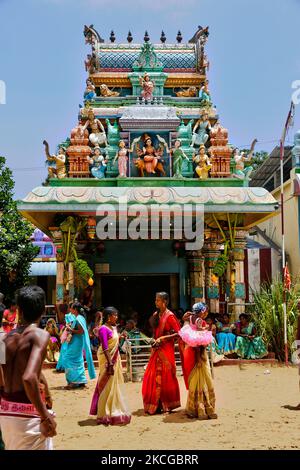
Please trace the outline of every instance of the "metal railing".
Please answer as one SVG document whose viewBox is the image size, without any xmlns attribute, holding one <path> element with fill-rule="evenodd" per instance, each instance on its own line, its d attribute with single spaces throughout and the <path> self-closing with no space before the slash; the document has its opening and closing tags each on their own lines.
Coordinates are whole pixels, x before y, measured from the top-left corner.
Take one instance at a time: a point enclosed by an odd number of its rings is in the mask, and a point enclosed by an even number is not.
<svg viewBox="0 0 300 470">
<path fill-rule="evenodd" d="M 140 381 L 144 374 L 147 365 L 149 361 L 152 349 L 149 344 L 141 344 L 141 340 L 137 338 L 127 340 L 127 348 L 126 352 L 127 364 L 127 371 L 128 377 L 130 381 Z M 177 343 L 175 343 L 175 359 L 176 369 L 177 375 L 182 375 L 182 371 L 180 353 L 179 348 Z M 212 352 L 212 348 L 210 348 L 209 358 L 211 369 L 212 377 L 214 377 L 213 361 Z"/>
</svg>

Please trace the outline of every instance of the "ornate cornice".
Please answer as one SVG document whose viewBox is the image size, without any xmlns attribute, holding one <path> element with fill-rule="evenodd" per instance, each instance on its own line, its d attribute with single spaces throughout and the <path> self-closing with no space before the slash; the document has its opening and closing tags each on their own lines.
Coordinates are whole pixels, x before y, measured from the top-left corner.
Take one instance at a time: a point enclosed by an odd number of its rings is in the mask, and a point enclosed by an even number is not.
<svg viewBox="0 0 300 470">
<path fill-rule="evenodd" d="M 56 203 L 60 204 L 71 203 L 89 204 L 112 203 L 118 203 L 121 198 L 127 198 L 128 203 L 138 203 L 145 204 L 149 203 L 168 204 L 172 204 L 176 203 L 185 204 L 192 203 L 197 204 L 212 205 L 217 204 L 226 207 L 229 203 L 240 206 L 247 205 L 266 205 L 266 211 L 271 211 L 268 205 L 273 205 L 277 202 L 272 195 L 265 188 L 241 187 L 220 188 L 194 187 L 187 188 L 173 187 L 72 187 L 54 187 L 46 186 L 44 187 L 38 187 L 32 190 L 23 201 L 23 203 L 47 204 Z M 22 202 L 20 206 L 22 211 Z"/>
<path fill-rule="evenodd" d="M 99 86 L 104 83 L 108 86 L 121 87 L 131 88 L 131 83 L 128 77 L 128 72 L 120 72 L 115 71 L 111 72 L 98 72 L 90 75 L 94 82 L 95 86 Z M 165 86 L 169 88 L 176 87 L 198 86 L 205 81 L 206 77 L 207 76 L 195 73 L 187 73 L 184 72 L 180 73 L 169 73 L 166 81 Z"/>
</svg>

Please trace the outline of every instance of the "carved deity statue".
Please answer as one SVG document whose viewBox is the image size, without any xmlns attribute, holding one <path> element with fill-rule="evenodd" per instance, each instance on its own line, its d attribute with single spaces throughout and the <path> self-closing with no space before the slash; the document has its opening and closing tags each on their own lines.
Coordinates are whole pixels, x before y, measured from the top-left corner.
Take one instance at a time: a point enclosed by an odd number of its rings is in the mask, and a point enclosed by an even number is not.
<svg viewBox="0 0 300 470">
<path fill-rule="evenodd" d="M 110 90 L 106 84 L 101 84 L 100 87 L 100 92 L 101 96 L 106 97 L 116 97 L 120 95 L 120 93 L 115 91 Z"/>
<path fill-rule="evenodd" d="M 202 144 L 206 144 L 207 141 L 209 137 L 210 129 L 211 131 L 211 126 L 208 113 L 204 110 L 201 117 L 196 123 L 193 130 L 193 134 L 192 138 L 191 147 L 193 147 L 196 145 L 200 146 Z"/>
<path fill-rule="evenodd" d="M 147 101 L 151 101 L 153 98 L 153 92 L 155 85 L 154 81 L 151 81 L 148 73 L 145 73 L 143 77 L 141 76 L 139 80 L 142 88 L 141 96 Z"/>
<path fill-rule="evenodd" d="M 209 176 L 209 170 L 210 170 L 212 166 L 209 159 L 207 154 L 205 153 L 206 149 L 204 144 L 201 144 L 199 149 L 199 153 L 195 155 L 194 154 L 193 160 L 196 164 L 196 166 L 195 170 L 197 174 L 200 179 L 207 179 Z"/>
<path fill-rule="evenodd" d="M 167 152 L 170 153 L 167 143 L 163 138 L 158 135 L 156 136 L 160 143 L 156 149 L 152 144 L 152 140 L 149 135 L 145 134 L 143 137 L 144 143 L 143 149 L 140 148 L 139 143 L 141 136 L 133 140 L 131 148 L 132 152 L 135 144 L 135 148 L 138 158 L 135 163 L 139 171 L 140 176 L 144 176 L 144 170 L 149 174 L 155 174 L 157 173 L 165 175 L 165 171 L 163 165 L 162 157 L 164 152 L 164 148 L 166 148 Z"/>
<path fill-rule="evenodd" d="M 114 164 L 118 159 L 118 164 L 119 176 L 122 177 L 126 177 L 127 175 L 127 169 L 128 157 L 129 149 L 127 149 L 124 140 L 119 141 L 119 148 L 118 152 L 117 152 L 113 162 Z"/>
<path fill-rule="evenodd" d="M 174 148 L 170 150 L 170 152 L 173 158 L 173 176 L 176 178 L 182 178 L 182 169 L 183 159 L 189 160 L 187 156 L 183 151 L 181 147 L 181 142 L 178 138 L 174 143 Z"/>
<path fill-rule="evenodd" d="M 55 162 L 56 166 L 55 169 L 53 166 L 49 166 L 48 169 L 48 174 L 49 178 L 56 178 L 60 179 L 65 178 L 67 177 L 66 166 L 66 152 L 64 147 L 60 146 L 58 153 L 58 155 L 50 155 L 48 142 L 44 139 L 43 143 L 45 147 L 45 151 L 48 163 L 49 162 Z"/>
<path fill-rule="evenodd" d="M 107 139 L 104 127 L 99 119 L 95 118 L 94 112 L 92 108 L 89 109 L 88 110 L 88 118 L 85 124 L 84 129 L 84 130 L 90 127 L 91 131 L 89 135 L 89 139 L 92 145 L 95 146 L 99 146 L 103 145 L 108 146 Z"/>
<path fill-rule="evenodd" d="M 245 163 L 246 163 L 250 162 L 253 156 L 255 146 L 258 140 L 254 139 L 251 145 L 250 151 L 249 152 L 247 156 L 245 152 L 240 152 L 238 148 L 235 149 L 233 154 L 233 158 L 235 163 L 234 176 L 241 179 L 249 179 L 250 175 L 253 170 L 253 166 L 249 165 L 245 167 Z"/>
<path fill-rule="evenodd" d="M 103 155 L 101 153 L 99 146 L 96 146 L 94 149 L 93 156 L 88 158 L 89 163 L 92 165 L 91 168 L 91 174 L 96 178 L 101 179 L 105 178 L 105 174 L 107 165 L 107 161 Z"/>
<path fill-rule="evenodd" d="M 86 88 L 84 94 L 84 99 L 85 101 L 89 101 L 93 100 L 96 97 L 95 86 L 91 78 L 88 78 L 86 81 Z"/>
<path fill-rule="evenodd" d="M 205 104 L 210 105 L 212 101 L 211 99 L 210 92 L 208 88 L 208 80 L 206 80 L 204 85 L 200 88 L 199 95 L 200 100 L 201 98 L 201 104 Z"/>
<path fill-rule="evenodd" d="M 87 54 L 87 58 L 84 63 L 85 63 L 85 70 L 91 74 L 95 73 L 97 70 L 98 69 L 97 60 L 95 53 L 94 52 L 91 54 Z"/>
<path fill-rule="evenodd" d="M 176 96 L 179 97 L 196 97 L 197 95 L 197 88 L 195 86 L 191 86 L 190 88 L 184 89 L 180 91 L 176 92 Z"/>
</svg>

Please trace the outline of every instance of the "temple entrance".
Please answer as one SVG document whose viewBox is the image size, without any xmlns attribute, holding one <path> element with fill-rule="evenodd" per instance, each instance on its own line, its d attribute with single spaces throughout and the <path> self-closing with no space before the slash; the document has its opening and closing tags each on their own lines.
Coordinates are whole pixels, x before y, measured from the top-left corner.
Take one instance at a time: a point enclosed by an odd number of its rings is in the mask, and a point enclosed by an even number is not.
<svg viewBox="0 0 300 470">
<path fill-rule="evenodd" d="M 169 293 L 170 297 L 170 307 L 174 309 L 178 308 L 179 297 L 178 278 L 178 274 L 166 275 L 144 274 L 146 275 L 101 275 L 102 306 L 114 305 L 119 311 L 122 319 L 126 319 L 130 317 L 133 312 L 137 312 L 139 320 L 138 324 L 141 329 L 145 327 L 148 319 L 155 310 L 155 293 L 158 291 L 165 291 Z"/>
</svg>

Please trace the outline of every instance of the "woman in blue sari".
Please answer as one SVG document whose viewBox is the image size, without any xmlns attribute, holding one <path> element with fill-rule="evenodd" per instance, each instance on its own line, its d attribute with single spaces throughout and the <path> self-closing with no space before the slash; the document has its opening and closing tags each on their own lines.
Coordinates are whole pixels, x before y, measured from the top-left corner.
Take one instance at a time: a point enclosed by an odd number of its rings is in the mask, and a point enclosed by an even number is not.
<svg viewBox="0 0 300 470">
<path fill-rule="evenodd" d="M 68 384 L 67 388 L 71 389 L 80 387 L 84 387 L 87 381 L 84 364 L 83 351 L 85 354 L 90 379 L 96 378 L 96 374 L 92 357 L 90 341 L 87 327 L 85 319 L 81 313 L 82 311 L 82 307 L 80 303 L 74 303 L 71 308 L 71 314 L 68 314 L 68 320 L 72 321 L 67 326 L 67 330 L 72 336 L 67 339 L 67 347 L 64 356 L 64 365 L 66 377 Z"/>
<path fill-rule="evenodd" d="M 233 354 L 235 351 L 236 335 L 231 332 L 236 327 L 232 324 L 230 324 L 230 319 L 229 315 L 225 313 L 221 316 L 223 321 L 218 320 L 216 324 L 217 330 L 216 337 L 219 349 L 223 355 L 228 355 Z"/>
<path fill-rule="evenodd" d="M 56 371 L 59 372 L 64 372 L 65 370 L 65 364 L 64 366 L 65 357 L 68 347 L 68 340 L 72 339 L 70 334 L 68 337 L 68 333 L 67 326 L 72 324 L 74 322 L 75 318 L 73 314 L 72 313 L 68 313 L 66 314 L 65 315 L 65 325 L 62 330 L 60 334 L 61 347 L 60 350 L 59 359 L 56 366 Z"/>
</svg>

